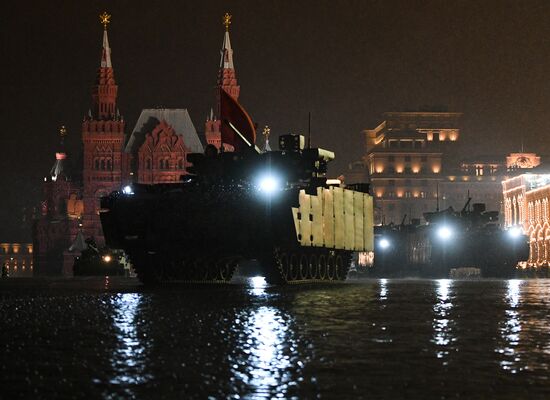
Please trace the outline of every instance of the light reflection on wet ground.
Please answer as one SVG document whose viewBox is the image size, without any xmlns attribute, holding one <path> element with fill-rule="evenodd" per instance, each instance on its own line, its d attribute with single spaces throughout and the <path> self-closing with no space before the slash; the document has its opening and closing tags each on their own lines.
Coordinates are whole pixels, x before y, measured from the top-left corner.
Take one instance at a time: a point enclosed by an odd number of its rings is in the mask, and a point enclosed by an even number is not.
<svg viewBox="0 0 550 400">
<path fill-rule="evenodd" d="M 253 278 L 244 283 L 225 286 L 172 287 L 150 291 L 126 282 L 100 280 L 70 284 L 22 286 L 0 283 L 0 398 L 304 398 L 496 398 L 523 399 L 550 398 L 550 280 L 469 281 L 439 280 L 372 280 L 331 286 L 269 287 L 262 278 Z"/>
</svg>

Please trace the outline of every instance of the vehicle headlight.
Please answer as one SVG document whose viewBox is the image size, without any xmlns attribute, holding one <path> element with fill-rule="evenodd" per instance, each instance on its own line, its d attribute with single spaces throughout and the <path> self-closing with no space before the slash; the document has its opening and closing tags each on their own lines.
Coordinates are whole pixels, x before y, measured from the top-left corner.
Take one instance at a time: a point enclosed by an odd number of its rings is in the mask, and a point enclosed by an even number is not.
<svg viewBox="0 0 550 400">
<path fill-rule="evenodd" d="M 258 189 L 262 192 L 268 194 L 272 194 L 278 191 L 282 188 L 281 180 L 277 177 L 273 175 L 265 175 L 260 177 L 258 181 Z"/>
<path fill-rule="evenodd" d="M 453 232 L 451 228 L 447 226 L 443 226 L 439 228 L 437 232 L 439 238 L 443 239 L 441 240 L 446 240 L 450 239 L 453 235 Z"/>
<path fill-rule="evenodd" d="M 135 193 L 134 192 L 132 186 L 128 185 L 127 185 L 123 187 L 122 192 L 127 195 L 131 195 Z"/>
<path fill-rule="evenodd" d="M 523 231 L 521 227 L 517 226 L 513 226 L 509 228 L 507 232 L 510 237 L 515 239 L 519 237 L 523 234 Z"/>
<path fill-rule="evenodd" d="M 385 238 L 383 238 L 379 240 L 379 246 L 381 249 L 385 249 L 389 248 L 391 244 L 389 240 Z"/>
</svg>

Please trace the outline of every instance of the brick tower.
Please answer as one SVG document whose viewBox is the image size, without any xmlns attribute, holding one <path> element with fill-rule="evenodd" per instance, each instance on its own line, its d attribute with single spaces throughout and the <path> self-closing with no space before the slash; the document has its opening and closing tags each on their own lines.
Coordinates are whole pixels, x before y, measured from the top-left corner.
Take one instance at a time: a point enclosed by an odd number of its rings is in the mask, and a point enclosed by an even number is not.
<svg viewBox="0 0 550 400">
<path fill-rule="evenodd" d="M 125 123 L 116 106 L 117 94 L 118 87 L 115 82 L 114 73 L 111 61 L 111 51 L 108 40 L 107 27 L 111 16 L 105 13 L 99 16 L 104 27 L 102 55 L 96 83 L 92 88 L 92 107 L 82 125 L 82 135 L 84 156 L 83 173 L 83 185 L 84 213 L 82 219 L 84 237 L 93 237 L 100 246 L 104 241 L 99 215 L 99 198 L 111 192 L 120 189 L 127 172 L 127 161 L 123 151 Z"/>
<path fill-rule="evenodd" d="M 231 45 L 229 33 L 229 27 L 231 23 L 231 15 L 226 13 L 223 18 L 223 24 L 225 27 L 225 33 L 221 51 L 221 56 L 217 81 L 215 89 L 216 97 L 216 116 L 212 110 L 205 124 L 205 135 L 207 143 L 215 145 L 219 149 L 221 146 L 221 134 L 220 130 L 221 122 L 218 118 L 220 111 L 219 89 L 222 88 L 237 101 L 240 93 L 240 86 L 238 85 L 233 61 L 233 51 Z"/>
</svg>

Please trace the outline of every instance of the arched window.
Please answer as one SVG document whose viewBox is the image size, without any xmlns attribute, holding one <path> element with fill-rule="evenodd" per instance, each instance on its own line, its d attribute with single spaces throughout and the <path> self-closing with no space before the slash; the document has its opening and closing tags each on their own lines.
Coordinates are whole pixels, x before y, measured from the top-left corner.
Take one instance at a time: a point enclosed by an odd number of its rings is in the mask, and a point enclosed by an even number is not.
<svg viewBox="0 0 550 400">
<path fill-rule="evenodd" d="M 159 162 L 159 169 L 164 169 L 164 159 L 160 159 Z"/>
<path fill-rule="evenodd" d="M 107 159 L 107 170 L 112 170 L 112 161 L 109 157 L 109 159 Z"/>
<path fill-rule="evenodd" d="M 100 159 L 96 158 L 94 160 L 94 168 L 95 170 L 99 170 L 100 165 L 99 160 Z"/>
<path fill-rule="evenodd" d="M 101 170 L 105 170 L 105 159 L 102 158 L 100 162 L 100 168 Z"/>
</svg>

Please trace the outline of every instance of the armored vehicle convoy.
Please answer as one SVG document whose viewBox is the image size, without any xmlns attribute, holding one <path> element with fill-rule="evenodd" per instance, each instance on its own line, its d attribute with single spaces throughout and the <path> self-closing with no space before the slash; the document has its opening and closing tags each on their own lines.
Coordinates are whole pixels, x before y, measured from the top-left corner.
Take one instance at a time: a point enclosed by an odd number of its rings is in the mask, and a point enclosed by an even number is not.
<svg viewBox="0 0 550 400">
<path fill-rule="evenodd" d="M 258 259 L 267 282 L 276 284 L 306 282 L 332 282 L 345 280 L 353 251 L 372 251 L 374 238 L 372 199 L 365 184 L 346 186 L 326 179 L 327 164 L 335 157 L 332 152 L 316 148 L 305 148 L 304 137 L 299 135 L 286 135 L 279 137 L 279 151 L 260 152 L 232 123 L 224 120 L 244 146 L 234 146 L 235 151 L 220 152 L 212 145 L 207 146 L 205 152 L 188 155 L 190 175 L 184 175 L 181 183 L 149 185 L 135 184 L 102 198 L 100 214 L 107 245 L 112 248 L 123 249 L 128 255 L 140 279 L 146 284 L 170 281 L 205 282 L 229 282 L 240 260 Z"/>
<path fill-rule="evenodd" d="M 436 278 L 460 276 L 461 271 L 469 273 L 474 270 L 479 271 L 479 276 L 508 278 L 514 276 L 518 262 L 526 260 L 529 254 L 529 248 L 527 238 L 517 226 L 506 230 L 500 228 L 498 224 L 498 211 L 486 211 L 484 203 L 477 203 L 470 209 L 471 197 L 460 212 L 451 208 L 441 211 L 424 213 L 426 224 L 420 224 L 420 220 L 409 224 L 376 227 L 375 239 L 376 247 L 373 272 L 377 275 L 390 276 L 419 276 Z"/>
</svg>

